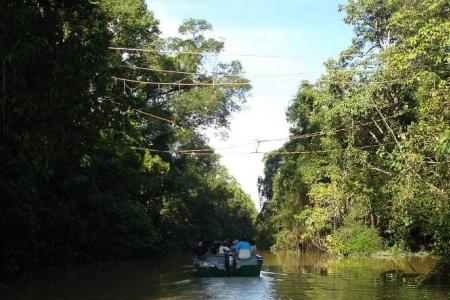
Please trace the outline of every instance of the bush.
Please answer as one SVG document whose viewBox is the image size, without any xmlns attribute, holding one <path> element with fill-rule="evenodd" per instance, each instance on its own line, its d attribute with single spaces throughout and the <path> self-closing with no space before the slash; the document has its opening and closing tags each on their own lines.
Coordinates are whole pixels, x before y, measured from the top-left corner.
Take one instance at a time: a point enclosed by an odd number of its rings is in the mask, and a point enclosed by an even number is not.
<svg viewBox="0 0 450 300">
<path fill-rule="evenodd" d="M 332 233 L 326 237 L 326 246 L 329 253 L 342 256 L 359 255 L 364 255 L 379 251 L 382 249 L 382 245 L 381 240 L 375 229 L 368 228 L 360 224 L 353 224 L 349 225 L 345 225 Z"/>
<path fill-rule="evenodd" d="M 299 249 L 299 236 L 296 235 L 294 231 L 288 230 L 280 230 L 275 236 L 276 243 L 271 247 L 271 251 L 277 252 L 278 251 L 298 251 Z"/>
</svg>

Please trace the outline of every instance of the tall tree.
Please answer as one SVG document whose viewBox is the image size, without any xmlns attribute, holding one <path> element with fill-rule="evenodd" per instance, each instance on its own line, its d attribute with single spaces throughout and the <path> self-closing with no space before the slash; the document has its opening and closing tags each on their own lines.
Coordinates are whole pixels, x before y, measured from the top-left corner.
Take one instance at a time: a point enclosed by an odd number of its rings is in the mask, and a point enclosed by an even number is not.
<svg viewBox="0 0 450 300">
<path fill-rule="evenodd" d="M 1 109 L 0 180 L 1 203 L 0 236 L 2 240 L 0 277 L 22 273 L 42 265 L 140 256 L 161 251 L 161 242 L 166 246 L 187 247 L 200 231 L 209 230 L 216 234 L 234 235 L 245 230 L 252 231 L 255 211 L 249 198 L 219 164 L 217 156 L 209 149 L 206 138 L 199 132 L 206 127 L 226 128 L 232 113 L 239 110 L 250 87 L 232 85 L 207 87 L 195 84 L 218 82 L 248 82 L 240 76 L 242 68 L 239 62 L 220 63 L 211 74 L 203 58 L 202 51 L 219 53 L 224 43 L 204 38 L 203 31 L 213 27 L 204 20 L 189 20 L 180 27 L 181 38 L 163 39 L 159 36 L 158 22 L 142 0 L 110 1 L 7 1 L 0 4 Z M 207 155 L 175 154 L 174 150 L 207 148 Z M 130 83 L 124 79 L 157 82 L 194 84 L 185 86 Z M 149 51 L 115 51 L 109 47 L 141 48 Z M 176 50 L 176 54 L 167 54 L 165 50 Z M 200 53 L 186 54 L 180 49 Z"/>
<path fill-rule="evenodd" d="M 272 220 L 272 230 L 275 234 L 275 247 L 282 248 L 313 247 L 341 254 L 374 251 L 380 248 L 381 237 L 386 245 L 415 251 L 422 249 L 435 251 L 444 257 L 448 257 L 449 171 L 448 133 L 450 128 L 449 101 L 449 1 L 351 1 L 339 8 L 346 13 L 345 21 L 354 26 L 355 34 L 352 45 L 342 53 L 338 60 L 330 60 L 325 63 L 327 70 L 315 85 L 302 84 L 287 113 L 293 136 L 290 142 L 283 146 L 282 151 L 301 151 L 312 152 L 282 157 L 274 175 L 270 173 L 260 181 L 267 185 L 261 191 L 273 190 L 264 207 L 274 207 L 264 212 L 264 220 Z M 269 171 L 273 162 L 268 160 L 266 167 Z"/>
</svg>

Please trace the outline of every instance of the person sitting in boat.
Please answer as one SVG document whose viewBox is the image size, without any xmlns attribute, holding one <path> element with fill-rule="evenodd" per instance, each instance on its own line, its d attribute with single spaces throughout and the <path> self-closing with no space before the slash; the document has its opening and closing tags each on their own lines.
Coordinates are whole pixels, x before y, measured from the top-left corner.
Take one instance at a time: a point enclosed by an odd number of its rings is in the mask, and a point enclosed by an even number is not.
<svg viewBox="0 0 450 300">
<path fill-rule="evenodd" d="M 225 253 L 230 251 L 231 250 L 230 245 L 230 240 L 224 240 L 222 244 L 223 245 L 220 245 L 219 249 L 218 254 L 225 254 Z"/>
<path fill-rule="evenodd" d="M 237 254 L 239 260 L 240 259 L 249 259 L 251 256 L 250 248 L 250 244 L 247 239 L 247 236 L 244 234 L 241 239 L 237 244 L 233 246 Z"/>
<path fill-rule="evenodd" d="M 204 257 L 209 255 L 210 253 L 210 245 L 206 234 L 203 234 L 201 238 L 197 244 L 196 248 L 194 250 L 194 255 L 197 257 Z"/>
<path fill-rule="evenodd" d="M 212 254 L 215 255 L 220 254 L 219 251 L 220 247 L 222 247 L 223 243 L 222 241 L 218 240 L 217 240 L 213 242 L 211 250 Z"/>
<path fill-rule="evenodd" d="M 257 254 L 256 245 L 254 240 L 250 240 L 249 242 L 250 246 L 250 250 L 251 256 L 256 256 Z"/>
</svg>

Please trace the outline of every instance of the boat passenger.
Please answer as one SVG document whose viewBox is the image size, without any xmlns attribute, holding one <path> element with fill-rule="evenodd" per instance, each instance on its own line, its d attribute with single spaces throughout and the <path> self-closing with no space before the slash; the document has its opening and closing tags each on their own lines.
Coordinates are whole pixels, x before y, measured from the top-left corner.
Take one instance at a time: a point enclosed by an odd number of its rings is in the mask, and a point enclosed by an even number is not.
<svg viewBox="0 0 450 300">
<path fill-rule="evenodd" d="M 204 257 L 209 255 L 210 253 L 210 245 L 206 235 L 202 235 L 201 239 L 200 240 L 197 244 L 196 248 L 194 250 L 194 255 L 198 257 Z"/>
<path fill-rule="evenodd" d="M 239 242 L 235 245 L 234 244 L 234 249 L 236 250 L 239 259 L 249 259 L 251 256 L 250 248 L 250 244 L 247 239 L 247 236 L 244 234 Z"/>
<path fill-rule="evenodd" d="M 220 245 L 219 249 L 218 254 L 225 254 L 225 253 L 230 251 L 231 250 L 229 245 L 230 243 L 230 241 L 229 240 L 225 240 L 222 245 Z"/>
<path fill-rule="evenodd" d="M 212 245 L 212 254 L 215 255 L 219 253 L 219 250 L 222 245 L 222 241 L 218 240 L 216 241 L 214 241 Z"/>
<path fill-rule="evenodd" d="M 250 250 L 251 256 L 256 256 L 257 254 L 256 245 L 254 240 L 251 240 L 249 241 L 250 245 Z"/>
</svg>

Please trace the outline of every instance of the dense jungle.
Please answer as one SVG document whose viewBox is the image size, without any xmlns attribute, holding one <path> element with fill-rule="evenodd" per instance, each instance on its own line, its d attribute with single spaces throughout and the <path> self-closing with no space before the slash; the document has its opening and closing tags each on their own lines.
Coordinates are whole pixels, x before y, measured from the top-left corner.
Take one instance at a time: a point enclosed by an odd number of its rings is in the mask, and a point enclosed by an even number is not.
<svg viewBox="0 0 450 300">
<path fill-rule="evenodd" d="M 438 260 L 426 280 L 431 283 L 449 283 L 450 253 L 450 5 L 447 0 L 351 0 L 339 7 L 354 30 L 353 41 L 338 57 L 325 61 L 326 70 L 316 82 L 301 81 L 286 113 L 290 128 L 290 139 L 280 148 L 264 155 L 264 174 L 258 179 L 261 207 L 260 213 L 251 198 L 220 162 L 220 157 L 208 143 L 207 129 L 227 132 L 233 115 L 243 109 L 252 88 L 241 63 L 236 60 L 211 63 L 203 53 L 221 54 L 225 43 L 208 35 L 214 28 L 207 20 L 185 19 L 176 37 L 164 37 L 159 30 L 159 22 L 143 0 L 59 1 L 25 0 L 0 3 L 0 166 L 0 279 L 32 274 L 44 266 L 74 264 L 163 255 L 169 251 L 190 250 L 201 233 L 216 238 L 239 237 L 243 232 L 255 237 L 258 248 L 276 251 L 317 251 L 338 256 L 354 256 L 381 253 L 396 255 L 421 251 L 436 255 Z"/>
</svg>

